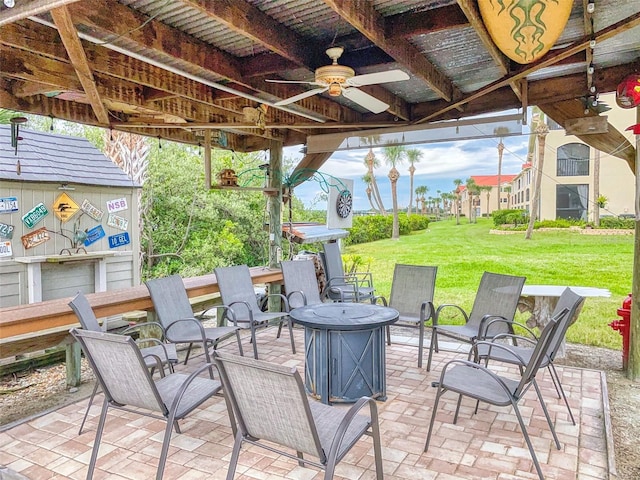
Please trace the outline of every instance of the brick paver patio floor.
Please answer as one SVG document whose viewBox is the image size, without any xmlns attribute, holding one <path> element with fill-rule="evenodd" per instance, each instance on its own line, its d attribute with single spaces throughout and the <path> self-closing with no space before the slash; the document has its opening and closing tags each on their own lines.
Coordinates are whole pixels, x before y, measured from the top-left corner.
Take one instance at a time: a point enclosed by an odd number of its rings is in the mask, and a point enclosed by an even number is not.
<svg viewBox="0 0 640 480">
<path fill-rule="evenodd" d="M 434 356 L 432 372 L 417 368 L 417 348 L 396 332 L 393 344 L 387 348 L 387 402 L 378 402 L 383 450 L 384 475 L 386 479 L 435 479 L 439 480 L 480 479 L 512 480 L 538 478 L 515 416 L 510 408 L 499 408 L 481 404 L 478 413 L 473 415 L 475 402 L 464 398 L 458 423 L 452 424 L 457 396 L 449 392 L 442 397 L 429 452 L 423 450 L 436 390 L 430 384 L 437 380 L 444 362 L 465 354 L 442 350 Z M 607 443 L 605 421 L 608 413 L 603 402 L 602 373 L 597 371 L 557 367 L 577 421 L 576 427 L 570 423 L 564 403 L 557 398 L 548 371 L 538 379 L 561 443 L 561 449 L 557 450 L 533 389 L 527 395 L 521 409 L 546 479 L 602 480 L 609 477 Z M 33 479 L 85 479 L 102 400 L 101 394 L 95 401 L 83 435 L 76 434 L 89 399 L 83 400 L 16 425 L 0 433 L 0 464 Z M 223 397 L 215 397 L 181 423 L 182 435 L 173 434 L 164 479 L 225 479 L 233 441 Z M 106 425 L 94 479 L 154 479 L 165 424 L 161 421 L 111 409 Z M 278 479 L 307 480 L 323 478 L 323 471 L 298 466 L 297 462 L 256 447 L 242 447 L 236 479 Z M 292 356 L 286 332 L 276 341 L 274 327 L 259 333 L 258 348 L 262 359 L 304 369 L 302 329 L 295 329 L 298 353 Z M 336 478 L 374 480 L 372 441 L 365 436 L 338 466 Z M 233 342 L 220 348 L 233 354 L 237 351 Z M 192 359 L 186 370 L 198 364 L 202 356 Z M 287 399 L 283 398 L 279 408 L 287 409 Z M 517 375 L 516 368 L 502 368 L 512 374 Z"/>
</svg>

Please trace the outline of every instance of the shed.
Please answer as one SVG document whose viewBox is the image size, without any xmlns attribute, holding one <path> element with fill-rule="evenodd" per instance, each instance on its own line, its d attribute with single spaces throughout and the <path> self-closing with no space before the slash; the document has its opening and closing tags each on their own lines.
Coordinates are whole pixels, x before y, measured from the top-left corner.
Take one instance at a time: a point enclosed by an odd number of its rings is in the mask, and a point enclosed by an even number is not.
<svg viewBox="0 0 640 480">
<path fill-rule="evenodd" d="M 12 146 L 10 125 L 0 125 L 0 308 L 71 296 L 80 291 L 88 293 L 131 287 L 139 284 L 139 234 L 137 185 L 115 164 L 85 138 L 46 133 L 20 129 L 17 147 Z"/>
</svg>

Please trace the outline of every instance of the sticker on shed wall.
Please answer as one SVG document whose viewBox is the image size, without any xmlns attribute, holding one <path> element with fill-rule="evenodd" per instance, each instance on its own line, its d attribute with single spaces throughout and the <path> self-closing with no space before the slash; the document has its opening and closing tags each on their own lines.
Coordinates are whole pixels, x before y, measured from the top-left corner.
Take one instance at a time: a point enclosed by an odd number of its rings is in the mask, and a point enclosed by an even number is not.
<svg viewBox="0 0 640 480">
<path fill-rule="evenodd" d="M 102 226 L 98 224 L 98 226 L 92 228 L 87 231 L 87 237 L 84 242 L 84 246 L 89 246 L 105 236 L 105 232 Z"/>
<path fill-rule="evenodd" d="M 23 223 L 29 228 L 33 228 L 35 224 L 42 220 L 49 212 L 43 203 L 39 203 L 25 214 L 22 218 Z"/>
<path fill-rule="evenodd" d="M 13 225 L 6 224 L 0 222 L 0 238 L 2 238 L 11 239 L 13 235 L 14 227 Z"/>
<path fill-rule="evenodd" d="M 10 213 L 15 212 L 19 210 L 18 205 L 18 201 L 17 197 L 0 197 L 0 213 Z"/>
<path fill-rule="evenodd" d="M 39 229 L 32 232 L 21 237 L 22 243 L 25 249 L 29 249 L 37 246 L 51 239 L 50 238 L 49 233 L 45 226 Z"/>
<path fill-rule="evenodd" d="M 10 241 L 0 241 L 0 257 L 6 257 L 11 256 L 13 255 Z"/>
<path fill-rule="evenodd" d="M 76 202 L 66 193 L 62 193 L 55 201 L 53 205 L 54 214 L 63 222 L 67 222 L 73 215 L 75 215 L 80 208 Z"/>
<path fill-rule="evenodd" d="M 104 215 L 104 211 L 99 209 L 99 208 L 90 203 L 88 199 L 84 199 L 84 200 L 81 206 L 81 210 L 96 221 L 100 221 Z"/>
<path fill-rule="evenodd" d="M 128 209 L 126 198 L 122 198 L 111 200 L 106 202 L 107 209 L 109 213 L 113 213 L 124 210 Z"/>
<path fill-rule="evenodd" d="M 113 214 L 109 214 L 107 222 L 107 225 L 121 230 L 126 231 L 128 227 L 128 220 L 122 217 Z"/>
<path fill-rule="evenodd" d="M 122 232 L 124 233 L 114 235 L 108 237 L 109 244 L 109 248 L 115 248 L 129 244 L 130 244 L 130 238 L 128 232 Z"/>
</svg>

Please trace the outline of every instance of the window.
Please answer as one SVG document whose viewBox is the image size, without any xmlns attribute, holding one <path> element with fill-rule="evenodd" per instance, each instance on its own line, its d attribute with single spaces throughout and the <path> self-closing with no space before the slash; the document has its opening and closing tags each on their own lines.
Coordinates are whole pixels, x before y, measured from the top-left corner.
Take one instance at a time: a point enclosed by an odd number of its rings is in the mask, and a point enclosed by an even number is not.
<svg viewBox="0 0 640 480">
<path fill-rule="evenodd" d="M 571 143 L 559 147 L 557 151 L 557 176 L 589 176 L 589 146 L 577 143 Z"/>
<path fill-rule="evenodd" d="M 587 211 L 589 187 L 586 183 L 582 185 L 556 185 L 556 218 L 576 219 L 587 220 Z"/>
</svg>

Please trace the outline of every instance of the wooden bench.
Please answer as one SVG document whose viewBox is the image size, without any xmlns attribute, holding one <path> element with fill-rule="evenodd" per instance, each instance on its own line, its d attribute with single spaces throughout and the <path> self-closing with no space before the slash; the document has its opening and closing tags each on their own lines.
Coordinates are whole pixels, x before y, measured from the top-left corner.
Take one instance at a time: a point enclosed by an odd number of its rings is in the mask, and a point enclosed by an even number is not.
<svg viewBox="0 0 640 480">
<path fill-rule="evenodd" d="M 45 349 L 61 344 L 67 344 L 67 384 L 75 387 L 80 381 L 80 351 L 77 345 L 69 340 L 68 330 L 79 325 L 75 315 L 68 305 L 71 298 L 62 298 L 38 303 L 0 308 L 0 359 Z M 145 284 L 130 288 L 87 294 L 87 298 L 98 318 L 102 318 L 134 312 L 149 312 L 154 308 Z M 220 304 L 217 280 L 214 274 L 184 278 L 184 284 L 195 311 L 202 311 Z M 281 270 L 264 267 L 251 267 L 250 272 L 254 284 L 280 284 L 282 280 Z"/>
</svg>

